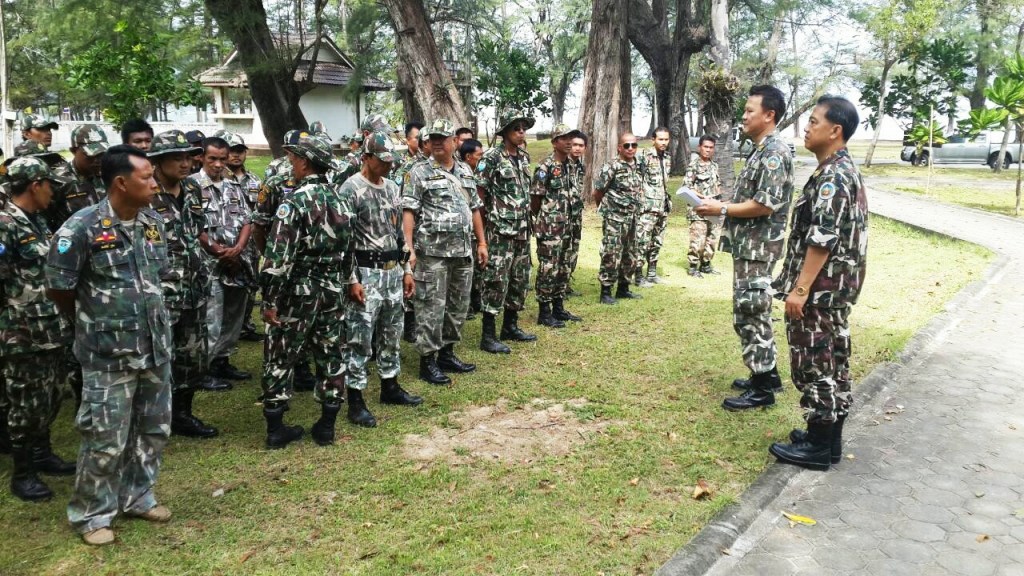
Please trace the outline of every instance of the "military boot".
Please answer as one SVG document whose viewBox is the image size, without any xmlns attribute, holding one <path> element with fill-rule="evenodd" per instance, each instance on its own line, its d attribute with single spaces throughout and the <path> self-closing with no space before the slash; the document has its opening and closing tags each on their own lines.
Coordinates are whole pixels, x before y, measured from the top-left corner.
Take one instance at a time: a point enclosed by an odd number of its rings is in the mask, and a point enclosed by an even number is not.
<svg viewBox="0 0 1024 576">
<path fill-rule="evenodd" d="M 704 275 L 719 275 L 722 274 L 713 268 L 710 262 L 704 262 L 700 267 L 699 272 Z"/>
<path fill-rule="evenodd" d="M 210 374 L 215 377 L 230 380 L 248 380 L 252 378 L 252 374 L 238 369 L 231 364 L 229 357 L 222 357 L 213 360 L 210 369 Z"/>
<path fill-rule="evenodd" d="M 643 273 L 642 268 L 638 268 L 635 274 L 634 283 L 637 287 L 642 288 L 648 288 L 654 285 L 648 281 L 646 277 Z"/>
<path fill-rule="evenodd" d="M 613 305 L 617 304 L 617 300 L 612 296 L 611 290 L 611 286 L 603 286 L 603 284 L 601 288 L 600 301 L 601 304 L 609 305 Z"/>
<path fill-rule="evenodd" d="M 846 416 L 847 415 L 839 415 L 836 420 L 832 428 L 831 449 L 830 454 L 831 464 L 838 464 L 842 458 L 842 442 L 841 438 Z M 792 443 L 795 444 L 806 442 L 808 432 L 804 430 L 794 429 L 789 436 Z"/>
<path fill-rule="evenodd" d="M 312 391 L 316 389 L 317 380 L 311 371 L 307 360 L 304 358 L 296 364 L 293 370 L 293 388 L 297 391 Z"/>
<path fill-rule="evenodd" d="M 636 293 L 630 292 L 630 286 L 629 282 L 621 282 L 620 280 L 615 296 L 618 299 L 640 299 L 643 297 Z"/>
<path fill-rule="evenodd" d="M 291 442 L 301 439 L 304 432 L 302 426 L 288 426 L 283 423 L 283 418 L 284 412 L 288 410 L 287 404 L 276 402 L 264 405 L 263 413 L 267 423 L 267 428 L 266 447 L 269 449 L 279 449 L 284 448 Z"/>
<path fill-rule="evenodd" d="M 198 381 L 199 388 L 205 391 L 216 392 L 227 391 L 233 389 L 233 384 L 226 380 L 207 374 Z"/>
<path fill-rule="evenodd" d="M 483 311 L 482 324 L 482 331 L 480 343 L 480 350 L 494 354 L 507 354 L 511 352 L 510 347 L 501 342 L 496 336 L 495 315 Z"/>
<path fill-rule="evenodd" d="M 775 393 L 783 393 L 783 384 L 777 370 L 777 367 L 773 367 L 767 374 L 767 378 L 769 382 L 771 390 Z M 732 387 L 738 390 L 748 390 L 750 388 L 753 377 L 752 375 L 749 379 L 735 379 L 732 384 Z"/>
<path fill-rule="evenodd" d="M 769 373 L 764 373 L 752 375 L 750 388 L 742 393 L 739 397 L 727 398 L 723 401 L 722 407 L 730 411 L 739 411 L 762 407 L 767 407 L 775 404 L 775 399 L 771 388 L 772 384 L 769 378 Z"/>
<path fill-rule="evenodd" d="M 34 470 L 43 474 L 57 476 L 71 476 L 75 474 L 76 468 L 76 463 L 66 461 L 53 453 L 49 431 L 46 435 L 38 439 L 31 443 L 30 453 Z"/>
<path fill-rule="evenodd" d="M 418 406 L 423 402 L 423 398 L 409 393 L 400 386 L 396 377 L 381 378 L 380 403 L 384 404 Z"/>
<path fill-rule="evenodd" d="M 5 409 L 0 411 L 0 454 L 10 454 L 12 448 L 7 419 L 8 411 Z"/>
<path fill-rule="evenodd" d="M 321 417 L 312 427 L 310 431 L 311 438 L 320 446 L 328 446 L 334 444 L 336 418 L 341 406 L 341 402 L 336 400 L 328 400 L 321 403 Z"/>
<path fill-rule="evenodd" d="M 403 339 L 407 342 L 412 343 L 416 343 L 416 316 L 414 310 L 409 310 L 404 313 L 404 318 Z"/>
<path fill-rule="evenodd" d="M 565 327 L 564 321 L 555 317 L 552 312 L 550 303 L 544 302 L 540 302 L 537 323 L 536 324 L 553 328 L 561 328 Z"/>
<path fill-rule="evenodd" d="M 537 336 L 532 334 L 527 333 L 518 326 L 518 311 L 513 310 L 506 308 L 503 315 L 503 320 L 500 335 L 500 340 L 510 340 L 520 342 L 528 342 L 537 340 Z"/>
<path fill-rule="evenodd" d="M 192 407 L 195 391 L 187 389 L 172 391 L 172 408 L 171 431 L 174 435 L 197 438 L 211 438 L 217 436 L 219 432 L 216 428 L 208 426 L 192 414 Z"/>
<path fill-rule="evenodd" d="M 427 355 L 421 356 L 420 365 L 419 378 L 431 384 L 438 385 L 446 385 L 451 383 L 451 379 L 439 368 L 434 352 Z"/>
<path fill-rule="evenodd" d="M 703 278 L 703 276 L 696 265 L 691 265 L 688 270 L 687 274 L 692 277 L 698 278 Z"/>
<path fill-rule="evenodd" d="M 50 499 L 54 495 L 47 485 L 37 475 L 29 448 L 22 446 L 12 446 L 13 469 L 10 486 L 13 495 L 24 501 L 36 501 Z"/>
<path fill-rule="evenodd" d="M 476 370 L 476 365 L 470 363 L 464 362 L 457 357 L 454 352 L 454 344 L 447 344 L 437 353 L 437 364 L 440 369 L 445 372 L 462 373 L 468 373 Z"/>
<path fill-rule="evenodd" d="M 368 409 L 363 398 L 361 389 L 347 388 L 347 400 L 348 404 L 347 413 L 347 417 L 350 422 L 359 426 L 371 428 L 377 426 L 377 422 L 374 416 Z"/>
<path fill-rule="evenodd" d="M 571 313 L 564 308 L 563 300 L 559 298 L 552 301 L 552 315 L 559 320 L 566 321 L 581 322 L 582 318 Z"/>
<path fill-rule="evenodd" d="M 815 422 L 808 422 L 803 441 L 790 444 L 774 443 L 769 447 L 769 452 L 778 459 L 783 462 L 814 470 L 824 471 L 829 469 L 832 458 L 833 423 L 819 421 Z"/>
<path fill-rule="evenodd" d="M 661 284 L 664 282 L 657 273 L 657 261 L 656 260 L 649 262 L 646 279 L 651 284 Z"/>
</svg>

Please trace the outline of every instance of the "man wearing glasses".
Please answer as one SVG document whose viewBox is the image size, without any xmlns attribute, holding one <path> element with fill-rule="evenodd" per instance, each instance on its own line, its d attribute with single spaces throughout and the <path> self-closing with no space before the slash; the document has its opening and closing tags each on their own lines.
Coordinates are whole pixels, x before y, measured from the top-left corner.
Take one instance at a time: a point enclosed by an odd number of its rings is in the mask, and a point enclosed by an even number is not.
<svg viewBox="0 0 1024 576">
<path fill-rule="evenodd" d="M 630 284 L 639 264 L 640 256 L 636 240 L 637 220 L 644 194 L 643 190 L 644 172 L 642 163 L 636 160 L 638 143 L 635 135 L 627 131 L 618 137 L 618 158 L 602 167 L 594 181 L 594 199 L 603 218 L 603 235 L 600 253 L 601 257 L 599 276 L 601 287 L 600 303 L 605 304 L 617 304 L 616 298 L 639 299 L 640 295 L 630 292 Z M 614 297 L 610 290 L 617 279 L 618 287 Z"/>
</svg>

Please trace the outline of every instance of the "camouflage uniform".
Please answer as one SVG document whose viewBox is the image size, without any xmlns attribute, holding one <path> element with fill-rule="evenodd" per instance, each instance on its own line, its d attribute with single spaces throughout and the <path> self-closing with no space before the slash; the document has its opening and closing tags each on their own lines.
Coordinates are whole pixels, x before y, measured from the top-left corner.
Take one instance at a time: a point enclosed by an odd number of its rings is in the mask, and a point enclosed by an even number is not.
<svg viewBox="0 0 1024 576">
<path fill-rule="evenodd" d="M 517 156 L 510 156 L 502 146 L 488 150 L 478 164 L 477 171 L 480 187 L 483 193 L 484 221 L 485 236 L 488 246 L 488 260 L 481 283 L 481 311 L 497 316 L 503 309 L 519 311 L 523 309 L 528 286 L 531 266 L 529 196 L 531 178 L 529 171 L 530 158 L 525 148 L 520 148 Z"/>
<path fill-rule="evenodd" d="M 91 177 L 80 174 L 73 164 L 62 161 L 55 166 L 55 170 L 59 175 L 72 178 L 74 183 L 54 190 L 54 195 L 46 214 L 51 229 L 56 230 L 73 214 L 81 209 L 95 204 L 105 197 L 106 193 L 105 187 L 99 174 Z M 105 135 L 96 125 L 85 124 L 76 128 L 72 133 L 72 146 L 81 147 L 87 156 L 94 157 L 105 152 L 109 146 Z"/>
<path fill-rule="evenodd" d="M 257 208 L 258 195 L 262 185 L 261 180 L 253 173 L 243 168 L 244 174 L 240 176 L 232 173 L 231 178 L 235 180 L 243 191 L 250 211 L 251 217 Z M 242 332 L 252 335 L 256 334 L 256 327 L 252 317 L 252 312 L 256 303 L 257 282 L 253 281 L 248 284 L 248 299 L 243 314 L 244 318 Z M 259 261 L 259 255 L 255 243 L 250 241 L 246 246 L 247 258 L 255 266 Z"/>
<path fill-rule="evenodd" d="M 654 272 L 662 244 L 668 216 L 671 209 L 671 201 L 667 193 L 667 181 L 671 168 L 671 158 L 667 151 L 659 153 L 652 149 L 643 149 L 637 154 L 638 162 L 644 166 L 644 191 L 642 205 L 637 223 L 637 250 L 640 257 L 637 274 L 641 273 L 642 266 L 647 263 L 649 267 L 649 274 Z"/>
<path fill-rule="evenodd" d="M 777 133 L 771 133 L 761 142 L 752 153 L 738 177 L 733 203 L 741 203 L 751 199 L 772 210 L 771 214 L 756 218 L 726 218 L 722 241 L 722 250 L 732 254 L 734 261 L 733 301 L 734 329 L 740 338 L 744 362 L 754 375 L 768 372 L 775 368 L 777 352 L 771 322 L 771 297 L 768 292 L 774 263 L 781 256 L 789 204 L 793 193 L 792 157 L 788 148 L 778 137 Z"/>
<path fill-rule="evenodd" d="M 863 181 L 846 148 L 842 148 L 820 165 L 808 181 L 795 205 L 786 256 L 779 276 L 773 283 L 777 298 L 784 300 L 796 286 L 809 246 L 828 250 L 828 258 L 809 289 L 803 319 L 786 318 L 792 377 L 797 388 L 803 394 L 800 403 L 808 422 L 832 422 L 848 413 L 852 400 L 849 364 L 851 345 L 848 317 L 850 309 L 857 301 L 865 276 L 868 233 L 868 212 L 866 190 Z"/>
<path fill-rule="evenodd" d="M 570 276 L 574 273 L 578 263 L 579 249 L 582 236 L 584 207 L 583 192 L 583 184 L 585 172 L 585 165 L 582 159 L 570 159 L 568 166 L 568 171 L 571 187 L 568 224 L 570 243 L 567 254 Z"/>
<path fill-rule="evenodd" d="M 700 266 L 709 264 L 714 257 L 722 227 L 722 218 L 717 216 L 705 218 L 699 215 L 690 207 L 688 211 L 689 229 L 689 238 L 688 261 L 690 268 L 696 268 Z M 713 160 L 703 161 L 697 154 L 693 154 L 681 184 L 707 197 L 720 199 L 720 180 L 717 162 Z"/>
<path fill-rule="evenodd" d="M 290 171 L 290 165 L 287 156 L 281 156 L 271 161 L 266 168 L 264 174 L 264 181 L 268 180 L 272 177 L 283 171 Z"/>
<path fill-rule="evenodd" d="M 567 297 L 571 264 L 568 258 L 573 245 L 573 239 L 570 233 L 571 224 L 570 220 L 574 193 L 571 172 L 571 161 L 557 162 L 552 152 L 535 169 L 530 193 L 541 198 L 540 209 L 534 217 L 534 230 L 537 240 L 538 269 L 535 288 L 538 302 L 547 303 Z"/>
<path fill-rule="evenodd" d="M 109 526 L 118 511 L 133 514 L 144 513 L 157 505 L 153 491 L 159 468 L 162 450 L 170 433 L 171 409 L 170 392 L 172 345 L 170 321 L 160 280 L 168 274 L 167 238 L 160 215 L 147 208 L 139 211 L 132 223 L 121 222 L 106 199 L 77 213 L 57 232 L 50 248 L 46 271 L 48 288 L 76 292 L 76 320 L 74 352 L 84 368 L 83 396 L 76 423 L 83 437 L 74 492 L 67 514 L 73 528 L 83 533 Z"/>
<path fill-rule="evenodd" d="M 618 158 L 604 165 L 594 181 L 594 189 L 605 192 L 598 212 L 603 216 L 603 230 L 599 279 L 602 286 L 607 287 L 619 282 L 628 284 L 632 279 L 639 264 L 640 255 L 636 241 L 636 232 L 637 220 L 644 195 L 644 174 L 646 167 L 638 159 L 631 163 Z"/>
</svg>

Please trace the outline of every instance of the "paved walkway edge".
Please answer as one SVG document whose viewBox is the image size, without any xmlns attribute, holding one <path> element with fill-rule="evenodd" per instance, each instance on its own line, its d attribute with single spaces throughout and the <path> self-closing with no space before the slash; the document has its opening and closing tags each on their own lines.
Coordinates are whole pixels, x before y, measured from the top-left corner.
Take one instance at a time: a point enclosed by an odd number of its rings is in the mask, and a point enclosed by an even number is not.
<svg viewBox="0 0 1024 576">
<path fill-rule="evenodd" d="M 697 576 L 707 572 L 751 525 L 759 515 L 803 469 L 775 462 L 769 465 L 737 501 L 721 511 L 665 564 L 655 572 L 655 576 Z M 878 365 L 856 388 L 856 407 L 844 433 L 844 437 L 857 437 L 865 427 L 856 414 L 885 400 L 887 391 L 894 388 L 895 376 L 903 369 L 928 356 L 930 352 L 960 321 L 959 309 L 968 302 L 983 297 L 993 280 L 1000 277 L 1011 258 L 993 251 L 997 256 L 982 278 L 964 287 L 946 305 L 945 309 L 915 333 L 899 356 L 899 361 Z M 897 221 L 912 228 L 931 234 L 961 239 L 905 222 L 894 216 L 877 214 L 882 217 Z"/>
</svg>

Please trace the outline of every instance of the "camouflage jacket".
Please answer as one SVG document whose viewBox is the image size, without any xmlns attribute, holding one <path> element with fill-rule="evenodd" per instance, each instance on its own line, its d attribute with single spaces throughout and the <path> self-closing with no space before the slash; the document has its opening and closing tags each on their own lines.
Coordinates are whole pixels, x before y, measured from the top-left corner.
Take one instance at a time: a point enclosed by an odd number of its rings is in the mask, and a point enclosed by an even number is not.
<svg viewBox="0 0 1024 576">
<path fill-rule="evenodd" d="M 353 212 L 352 229 L 352 250 L 381 252 L 400 251 L 405 248 L 405 239 L 402 227 L 402 200 L 398 186 L 386 177 L 380 186 L 373 185 L 359 173 L 345 182 L 339 192 Z"/>
<path fill-rule="evenodd" d="M 531 187 L 531 195 L 542 197 L 540 207 L 534 219 L 534 230 L 538 238 L 551 238 L 566 235 L 569 219 L 573 193 L 573 186 L 570 165 L 571 161 L 561 162 L 556 161 L 552 152 L 535 169 Z"/>
<path fill-rule="evenodd" d="M 771 133 L 751 153 L 737 179 L 733 202 L 740 203 L 751 199 L 771 209 L 773 213 L 757 218 L 726 218 L 722 236 L 722 249 L 732 253 L 733 258 L 760 261 L 776 261 L 782 256 L 782 252 L 789 204 L 793 194 L 793 180 L 792 157 L 787 145 L 779 139 L 777 133 Z"/>
<path fill-rule="evenodd" d="M 242 190 L 247 202 L 250 211 L 255 210 L 258 195 L 261 184 L 260 178 L 246 169 L 244 175 L 240 176 L 232 174 L 228 177 L 237 183 Z"/>
<path fill-rule="evenodd" d="M 502 146 L 489 149 L 483 156 L 477 167 L 478 183 L 482 192 L 484 215 L 489 228 L 501 235 L 523 240 L 528 239 L 530 217 L 529 202 L 531 179 L 529 166 L 530 158 L 525 148 L 519 148 L 518 156 L 515 161 Z"/>
<path fill-rule="evenodd" d="M 266 305 L 271 308 L 280 296 L 312 296 L 324 291 L 341 294 L 352 271 L 350 246 L 352 237 L 352 211 L 348 202 L 324 176 L 312 175 L 301 180 L 298 187 L 282 201 L 276 210 L 272 228 L 268 237 L 260 278 Z"/>
<path fill-rule="evenodd" d="M 868 211 L 866 189 L 862 178 L 847 149 L 843 148 L 822 163 L 809 179 L 795 205 L 786 256 L 780 275 L 773 284 L 777 291 L 776 297 L 784 299 L 796 285 L 809 247 L 821 247 L 829 252 L 828 258 L 809 289 L 807 305 L 826 308 L 841 308 L 856 304 L 865 275 L 868 234 Z"/>
<path fill-rule="evenodd" d="M 661 213 L 665 211 L 668 198 L 667 191 L 667 181 L 672 165 L 670 156 L 667 150 L 660 155 L 652 148 L 640 150 L 637 155 L 639 163 L 645 167 L 644 174 L 644 193 L 642 211 L 656 213 Z"/>
<path fill-rule="evenodd" d="M 692 154 L 683 179 L 682 184 L 703 195 L 714 198 L 720 198 L 719 188 L 721 184 L 717 162 L 713 160 L 703 161 L 698 154 Z M 694 212 L 691 206 L 687 215 L 690 221 L 707 220 Z"/>
<path fill-rule="evenodd" d="M 160 190 L 150 203 L 150 207 L 163 218 L 165 230 L 169 263 L 166 275 L 162 277 L 162 285 L 166 306 L 175 309 L 193 309 L 201 307 L 206 301 L 209 281 L 205 252 L 200 245 L 198 236 L 207 227 L 201 199 L 201 190 L 194 180 L 186 178 L 180 182 L 180 194 L 175 198 L 160 185 Z"/>
<path fill-rule="evenodd" d="M 286 170 L 290 172 L 290 163 L 286 155 L 274 159 L 267 166 L 264 173 L 264 180 L 268 179 Z"/>
<path fill-rule="evenodd" d="M 96 204 L 106 196 L 106 190 L 102 180 L 99 176 L 87 177 L 80 175 L 71 163 L 62 161 L 51 166 L 57 174 L 73 179 L 74 181 L 64 186 L 54 187 L 54 192 L 50 205 L 45 212 L 48 224 L 51 230 L 56 230 L 72 215 L 83 208 Z"/>
<path fill-rule="evenodd" d="M 221 186 L 217 186 L 203 170 L 189 177 L 200 187 L 200 196 L 206 220 L 206 231 L 208 239 L 227 247 L 233 247 L 238 241 L 244 226 L 251 223 L 251 214 L 243 191 L 234 180 L 227 178 L 222 179 Z M 253 279 L 253 272 L 250 251 L 244 249 L 239 259 L 241 266 L 230 268 L 207 253 L 208 263 L 217 279 L 227 286 L 248 286 Z"/>
<path fill-rule="evenodd" d="M 362 158 L 361 153 L 349 152 L 341 163 L 342 170 L 338 171 L 336 176 L 331 178 L 332 183 L 340 185 L 353 175 L 360 172 L 362 163 Z"/>
<path fill-rule="evenodd" d="M 268 178 L 262 183 L 257 198 L 256 209 L 253 214 L 252 219 L 255 225 L 268 229 L 272 224 L 275 213 L 284 198 L 294 191 L 298 184 L 295 180 L 290 169 L 279 172 L 275 175 Z"/>
<path fill-rule="evenodd" d="M 171 360 L 172 350 L 170 318 L 163 296 L 162 280 L 168 273 L 167 238 L 160 215 L 147 208 L 139 211 L 133 224 L 125 224 L 118 219 L 107 200 L 77 212 L 57 231 L 50 247 L 46 268 L 47 288 L 76 292 L 76 308 L 74 353 L 83 366 L 92 370 L 118 371 L 158 366 Z"/>
<path fill-rule="evenodd" d="M 594 180 L 594 189 L 605 193 L 599 210 L 602 215 L 612 212 L 617 213 L 633 213 L 639 211 L 644 197 L 644 176 L 646 168 L 639 157 L 630 163 L 618 158 L 608 163 L 604 164 Z"/>
<path fill-rule="evenodd" d="M 417 217 L 414 245 L 417 253 L 438 257 L 469 257 L 472 252 L 473 226 L 473 210 L 479 210 L 481 205 L 477 191 L 477 184 L 471 169 L 464 162 L 456 161 L 451 173 L 441 167 L 434 158 L 424 162 L 418 163 L 407 175 L 403 184 L 403 209 L 413 211 Z"/>
<path fill-rule="evenodd" d="M 0 211 L 0 357 L 57 348 L 70 344 L 70 326 L 59 314 L 55 304 L 46 297 L 45 265 L 50 243 L 50 233 L 42 214 L 27 214 L 12 202 Z"/>
<path fill-rule="evenodd" d="M 571 212 L 574 216 L 578 214 L 582 214 L 584 206 L 583 193 L 583 183 L 585 175 L 585 165 L 583 159 L 571 159 L 568 163 L 568 171 L 571 188 L 571 198 L 570 202 Z"/>
<path fill-rule="evenodd" d="M 392 172 L 390 177 L 398 186 L 402 186 L 406 175 L 417 163 L 424 161 L 428 159 L 421 151 L 414 155 L 410 155 L 407 150 L 403 156 L 401 163 L 396 163 L 396 167 Z"/>
</svg>

